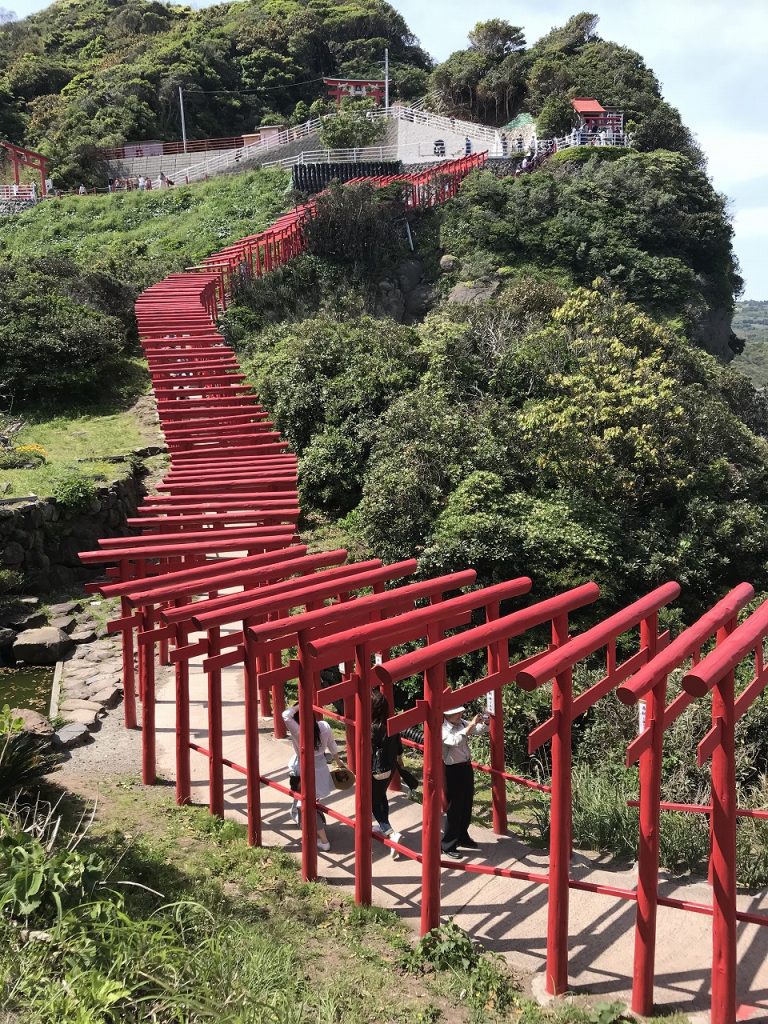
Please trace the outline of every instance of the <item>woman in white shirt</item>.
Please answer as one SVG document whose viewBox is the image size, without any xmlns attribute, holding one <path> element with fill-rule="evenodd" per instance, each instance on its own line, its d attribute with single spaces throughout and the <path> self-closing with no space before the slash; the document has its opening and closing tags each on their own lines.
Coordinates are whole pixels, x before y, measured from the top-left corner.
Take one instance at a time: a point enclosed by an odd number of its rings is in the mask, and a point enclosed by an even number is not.
<svg viewBox="0 0 768 1024">
<path fill-rule="evenodd" d="M 462 856 L 458 847 L 477 849 L 479 844 L 468 835 L 468 827 L 471 819 L 474 790 L 474 772 L 472 767 L 468 736 L 481 734 L 486 729 L 484 715 L 478 714 L 468 721 L 462 719 L 463 706 L 445 712 L 442 730 L 442 736 L 446 802 L 446 825 L 442 841 L 443 854 L 457 858 Z"/>
<path fill-rule="evenodd" d="M 332 792 L 333 785 L 326 757 L 326 752 L 332 755 L 333 762 L 340 767 L 344 766 L 338 755 L 338 749 L 329 724 L 323 720 L 319 721 L 314 718 L 314 757 L 316 800 L 322 800 Z M 290 776 L 290 787 L 293 792 L 300 792 L 300 747 L 299 706 L 295 705 L 283 712 L 282 717 L 293 746 L 294 754 L 288 765 Z M 325 851 L 330 850 L 326 827 L 326 820 L 322 812 L 317 809 L 317 823 L 318 849 Z M 298 801 L 294 799 L 291 811 L 291 819 L 300 824 L 300 810 Z"/>
</svg>

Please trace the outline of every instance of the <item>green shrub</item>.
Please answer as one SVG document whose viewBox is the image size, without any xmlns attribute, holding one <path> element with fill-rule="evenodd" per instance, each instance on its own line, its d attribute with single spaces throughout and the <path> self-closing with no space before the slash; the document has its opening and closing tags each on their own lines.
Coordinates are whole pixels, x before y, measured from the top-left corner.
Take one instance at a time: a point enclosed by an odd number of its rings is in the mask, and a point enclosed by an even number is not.
<svg viewBox="0 0 768 1024">
<path fill-rule="evenodd" d="M 37 927 L 48 924 L 56 917 L 61 918 L 65 908 L 78 903 L 91 894 L 96 886 L 104 878 L 104 862 L 95 854 L 82 854 L 73 849 L 53 849 L 34 834 L 34 825 L 24 829 L 15 814 L 0 814 L 0 912 L 12 918 L 30 918 Z"/>
<path fill-rule="evenodd" d="M 19 791 L 28 789 L 40 781 L 43 777 L 56 769 L 62 761 L 60 755 L 51 752 L 47 741 L 22 730 L 22 720 L 11 717 L 11 708 L 6 704 L 0 713 L 0 804 L 9 801 Z"/>
<path fill-rule="evenodd" d="M 92 479 L 83 475 L 77 469 L 64 470 L 53 479 L 51 495 L 61 507 L 71 512 L 84 511 L 96 496 L 96 485 Z"/>
<path fill-rule="evenodd" d="M 423 972 L 427 965 L 438 971 L 450 972 L 476 1011 L 491 1011 L 502 1012 L 508 1009 L 514 998 L 514 987 L 500 957 L 488 953 L 479 942 L 474 940 L 452 921 L 433 929 L 420 939 L 415 947 L 406 949 L 399 960 L 403 969 L 412 973 Z"/>
</svg>

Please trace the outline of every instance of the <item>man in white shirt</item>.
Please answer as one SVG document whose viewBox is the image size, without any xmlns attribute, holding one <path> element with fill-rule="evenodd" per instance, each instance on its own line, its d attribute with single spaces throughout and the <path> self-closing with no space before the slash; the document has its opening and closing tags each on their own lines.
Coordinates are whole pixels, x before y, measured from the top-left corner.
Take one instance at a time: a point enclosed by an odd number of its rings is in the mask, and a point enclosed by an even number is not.
<svg viewBox="0 0 768 1024">
<path fill-rule="evenodd" d="M 471 754 L 468 741 L 468 736 L 481 734 L 486 728 L 484 716 L 478 713 L 469 722 L 462 718 L 463 706 L 445 711 L 442 732 L 443 754 L 447 808 L 446 813 L 446 825 L 442 841 L 442 850 L 445 855 L 456 858 L 462 857 L 459 847 L 477 849 L 479 844 L 468 835 L 468 827 L 471 819 L 474 790 L 474 773 L 471 763 Z"/>
</svg>

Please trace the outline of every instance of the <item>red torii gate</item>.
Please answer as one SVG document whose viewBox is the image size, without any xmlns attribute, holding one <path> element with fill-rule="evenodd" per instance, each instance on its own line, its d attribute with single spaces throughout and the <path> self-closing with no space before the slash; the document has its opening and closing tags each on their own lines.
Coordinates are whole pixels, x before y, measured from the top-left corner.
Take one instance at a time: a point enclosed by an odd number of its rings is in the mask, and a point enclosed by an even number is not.
<svg viewBox="0 0 768 1024">
<path fill-rule="evenodd" d="M 0 140 L 0 149 L 5 152 L 12 165 L 15 185 L 19 185 L 21 169 L 28 168 L 40 174 L 40 188 L 41 196 L 47 196 L 46 180 L 48 176 L 48 170 L 51 160 L 41 154 L 6 141 Z"/>
</svg>

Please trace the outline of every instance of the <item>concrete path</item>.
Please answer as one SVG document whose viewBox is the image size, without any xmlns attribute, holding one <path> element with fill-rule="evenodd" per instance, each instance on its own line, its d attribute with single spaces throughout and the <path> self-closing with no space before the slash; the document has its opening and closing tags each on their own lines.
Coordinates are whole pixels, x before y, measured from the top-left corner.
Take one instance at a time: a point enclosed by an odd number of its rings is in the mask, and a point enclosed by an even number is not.
<svg viewBox="0 0 768 1024">
<path fill-rule="evenodd" d="M 547 892 L 541 885 L 445 869 L 442 878 L 442 909 L 445 918 L 454 917 L 457 923 L 507 959 L 512 966 L 528 973 L 538 972 L 533 990 L 542 990 L 546 942 Z M 635 902 L 571 890 L 570 907 L 570 978 L 572 988 L 629 1003 L 632 974 Z M 708 1009 L 711 956 L 711 917 L 660 907 L 659 912 L 655 1000 L 659 1008 L 676 1008 L 695 1015 Z M 751 925 L 739 925 L 739 1020 L 768 1021 L 768 929 Z M 420 907 L 420 863 L 404 858 L 393 860 L 382 845 L 373 843 L 375 902 L 393 909 L 418 930 Z M 547 855 L 511 837 L 498 837 L 486 829 L 472 829 L 482 848 L 471 860 L 529 871 L 547 871 Z M 223 672 L 224 757 L 239 763 L 245 763 L 242 670 L 236 666 Z M 319 871 L 326 882 L 352 890 L 354 881 L 353 830 L 339 823 L 329 823 L 332 852 L 319 855 Z M 299 853 L 300 833 L 289 819 L 289 799 L 269 787 L 262 787 L 265 843 Z M 158 770 L 162 777 L 174 779 L 174 690 L 170 673 L 158 687 Z M 632 889 L 636 882 L 635 872 L 609 868 L 609 857 L 574 855 L 572 877 Z M 271 737 L 271 720 L 261 721 L 260 759 L 263 774 L 287 785 L 287 764 L 292 751 L 288 740 L 276 741 Z M 392 824 L 403 833 L 403 843 L 416 851 L 420 845 L 421 806 L 403 794 L 391 799 Z M 205 746 L 207 734 L 206 679 L 197 665 L 191 665 L 190 679 L 192 740 Z M 244 776 L 225 768 L 226 814 L 240 821 L 246 817 Z M 665 879 L 661 894 L 709 904 L 712 894 L 705 880 L 680 883 Z M 192 752 L 192 791 L 195 804 L 208 801 L 207 759 Z M 740 909 L 768 912 L 768 891 L 756 896 L 741 896 Z M 354 815 L 353 795 L 336 793 L 327 802 L 347 815 Z"/>
</svg>

